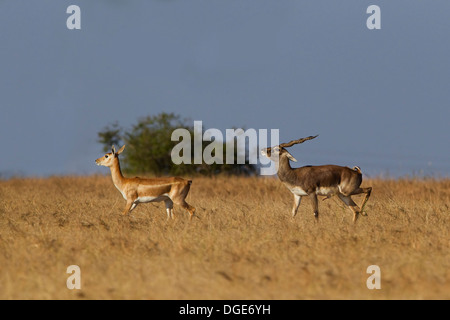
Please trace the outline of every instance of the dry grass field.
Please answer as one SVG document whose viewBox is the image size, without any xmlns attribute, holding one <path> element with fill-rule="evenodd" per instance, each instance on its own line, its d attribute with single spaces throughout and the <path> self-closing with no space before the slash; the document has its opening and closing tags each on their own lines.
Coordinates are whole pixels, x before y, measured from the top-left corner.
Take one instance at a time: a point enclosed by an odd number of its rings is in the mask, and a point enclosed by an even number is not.
<svg viewBox="0 0 450 320">
<path fill-rule="evenodd" d="M 295 220 L 290 217 L 292 195 L 276 178 L 195 178 L 187 201 L 197 208 L 198 217 L 189 222 L 188 214 L 175 207 L 176 220 L 167 221 L 164 203 L 139 205 L 130 216 L 121 216 L 125 201 L 114 187 L 109 176 L 88 177 L 55 177 L 43 179 L 13 179 L 0 182 L 0 299 L 450 299 L 450 180 L 364 180 L 363 186 L 373 186 L 373 194 L 366 207 L 368 217 L 361 217 L 354 226 L 351 213 L 335 197 L 319 203 L 320 223 L 315 223 L 309 200 L 305 197 Z M 69 290 L 66 286 L 68 265 L 77 265 L 81 268 L 82 290 Z M 378 265 L 381 270 L 381 290 L 369 290 L 366 285 L 368 265 Z"/>
</svg>

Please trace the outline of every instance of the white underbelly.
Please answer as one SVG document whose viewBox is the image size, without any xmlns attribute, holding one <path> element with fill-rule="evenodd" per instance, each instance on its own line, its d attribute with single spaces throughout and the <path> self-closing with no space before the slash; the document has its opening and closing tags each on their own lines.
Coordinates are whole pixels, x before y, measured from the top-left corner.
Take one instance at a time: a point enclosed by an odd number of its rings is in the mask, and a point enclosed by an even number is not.
<svg viewBox="0 0 450 320">
<path fill-rule="evenodd" d="M 164 195 L 156 196 L 142 196 L 137 198 L 134 202 L 137 203 L 143 203 L 154 202 L 158 202 L 163 201 L 169 199 L 168 194 L 162 194 Z"/>
<path fill-rule="evenodd" d="M 317 195 L 326 196 L 330 196 L 338 193 L 339 191 L 337 187 L 321 187 L 316 189 L 316 193 Z"/>
<path fill-rule="evenodd" d="M 315 193 L 318 195 L 324 196 L 328 196 L 333 195 L 338 193 L 339 191 L 337 187 L 321 187 L 316 189 Z M 301 188 L 297 186 L 292 186 L 294 187 L 289 187 L 289 190 L 294 194 L 298 196 L 305 196 L 309 194 Z"/>
<path fill-rule="evenodd" d="M 289 187 L 290 191 L 294 194 L 298 196 L 306 196 L 307 194 L 302 188 L 298 187 Z"/>
</svg>

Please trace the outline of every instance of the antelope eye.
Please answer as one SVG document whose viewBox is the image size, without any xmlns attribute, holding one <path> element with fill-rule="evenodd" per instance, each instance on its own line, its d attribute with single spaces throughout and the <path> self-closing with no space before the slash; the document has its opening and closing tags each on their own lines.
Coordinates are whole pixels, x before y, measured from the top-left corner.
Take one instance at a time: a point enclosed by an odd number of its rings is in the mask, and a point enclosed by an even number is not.
<svg viewBox="0 0 450 320">
<path fill-rule="evenodd" d="M 108 158 L 108 155 L 105 155 L 105 158 Z"/>
</svg>

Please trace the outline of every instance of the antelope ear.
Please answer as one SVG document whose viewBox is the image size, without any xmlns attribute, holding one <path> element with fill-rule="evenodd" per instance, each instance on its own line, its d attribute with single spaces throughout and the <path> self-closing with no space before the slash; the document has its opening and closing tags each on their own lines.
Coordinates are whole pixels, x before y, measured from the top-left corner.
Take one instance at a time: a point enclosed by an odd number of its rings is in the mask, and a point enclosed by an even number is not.
<svg viewBox="0 0 450 320">
<path fill-rule="evenodd" d="M 117 151 L 117 155 L 121 154 L 124 150 L 125 149 L 125 145 L 124 145 Z"/>
<path fill-rule="evenodd" d="M 297 161 L 290 153 L 286 151 L 287 157 L 292 161 L 297 162 Z"/>
<path fill-rule="evenodd" d="M 111 149 L 113 155 L 117 154 L 116 153 L 116 150 L 114 144 Z"/>
</svg>

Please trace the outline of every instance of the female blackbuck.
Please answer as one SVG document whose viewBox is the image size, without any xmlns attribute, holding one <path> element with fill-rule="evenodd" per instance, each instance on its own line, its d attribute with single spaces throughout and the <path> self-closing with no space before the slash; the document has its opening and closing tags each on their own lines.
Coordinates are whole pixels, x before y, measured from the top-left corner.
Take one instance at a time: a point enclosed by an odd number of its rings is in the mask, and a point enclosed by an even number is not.
<svg viewBox="0 0 450 320">
<path fill-rule="evenodd" d="M 168 218 L 174 218 L 173 213 L 173 203 L 175 203 L 188 211 L 191 219 L 195 212 L 195 208 L 189 205 L 185 200 L 188 194 L 192 181 L 177 177 L 157 178 L 146 179 L 137 177 L 133 178 L 125 178 L 122 174 L 118 156 L 123 152 L 125 145 L 117 151 L 112 145 L 112 152 L 106 154 L 102 157 L 96 160 L 97 165 L 109 167 L 111 171 L 112 180 L 116 188 L 120 191 L 127 203 L 123 213 L 124 215 L 132 211 L 139 203 L 156 202 L 164 201 L 166 208 Z"/>
<path fill-rule="evenodd" d="M 317 195 L 326 196 L 324 200 L 337 195 L 341 201 L 351 209 L 353 213 L 353 222 L 355 222 L 362 211 L 372 191 L 372 187 L 361 188 L 362 174 L 359 167 L 350 168 L 334 165 L 308 166 L 292 169 L 288 160 L 297 161 L 285 148 L 316 138 L 318 136 L 310 136 L 310 137 L 294 140 L 288 143 L 284 143 L 277 146 L 264 149 L 260 153 L 278 164 L 278 177 L 294 195 L 294 205 L 292 211 L 292 217 L 296 216 L 301 200 L 302 196 L 307 196 L 311 199 L 315 217 L 317 221 L 319 216 Z M 350 196 L 364 193 L 365 196 L 360 209 Z"/>
</svg>

